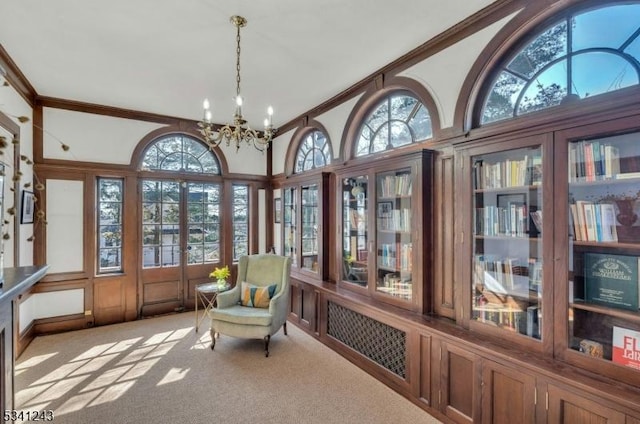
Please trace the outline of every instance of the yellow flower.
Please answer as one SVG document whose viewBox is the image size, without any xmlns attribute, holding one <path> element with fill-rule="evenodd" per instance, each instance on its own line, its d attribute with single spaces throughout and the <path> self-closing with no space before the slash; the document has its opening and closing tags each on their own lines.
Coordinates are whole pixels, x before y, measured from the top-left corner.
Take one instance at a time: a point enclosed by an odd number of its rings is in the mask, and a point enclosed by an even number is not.
<svg viewBox="0 0 640 424">
<path fill-rule="evenodd" d="M 228 267 L 229 266 L 225 266 L 221 268 L 216 267 L 209 275 L 210 278 L 214 278 L 218 280 L 225 280 L 231 276 L 230 271 Z"/>
</svg>

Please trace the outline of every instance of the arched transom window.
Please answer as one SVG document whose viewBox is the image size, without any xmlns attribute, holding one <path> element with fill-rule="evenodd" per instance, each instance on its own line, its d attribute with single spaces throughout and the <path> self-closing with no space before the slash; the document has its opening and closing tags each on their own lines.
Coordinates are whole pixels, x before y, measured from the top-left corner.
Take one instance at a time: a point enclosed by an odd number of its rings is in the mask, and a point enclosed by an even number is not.
<svg viewBox="0 0 640 424">
<path fill-rule="evenodd" d="M 330 164 L 332 155 L 330 143 L 324 133 L 318 130 L 314 130 L 310 132 L 301 140 L 296 156 L 294 172 L 299 173 L 326 166 Z"/>
<path fill-rule="evenodd" d="M 431 118 L 427 109 L 418 99 L 406 93 L 393 93 L 385 98 L 374 107 L 363 123 L 358 134 L 355 153 L 357 157 L 392 149 L 427 139 L 432 137 L 432 129 Z"/>
<path fill-rule="evenodd" d="M 640 2 L 626 2 L 592 9 L 571 14 L 549 26 L 529 39 L 528 43 L 503 63 L 484 101 L 480 118 L 482 124 L 503 120 L 561 104 L 569 100 L 574 101 L 639 84 L 640 78 Z"/>
<path fill-rule="evenodd" d="M 196 139 L 186 135 L 178 134 L 171 134 L 158 139 L 148 147 L 143 156 L 141 167 L 142 170 L 160 171 L 171 171 L 193 173 L 206 173 L 220 175 L 220 165 L 215 155 L 202 143 Z"/>
</svg>

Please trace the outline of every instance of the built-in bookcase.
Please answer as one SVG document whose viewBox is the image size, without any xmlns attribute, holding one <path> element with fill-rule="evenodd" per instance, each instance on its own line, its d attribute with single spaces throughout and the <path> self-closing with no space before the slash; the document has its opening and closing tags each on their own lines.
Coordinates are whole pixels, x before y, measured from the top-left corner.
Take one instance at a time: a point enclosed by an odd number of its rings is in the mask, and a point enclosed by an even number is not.
<svg viewBox="0 0 640 424">
<path fill-rule="evenodd" d="M 327 243 L 329 231 L 328 226 L 327 200 L 328 192 L 329 174 L 324 172 L 293 178 L 282 187 L 283 199 L 282 204 L 283 210 L 282 235 L 284 255 L 292 258 L 292 274 L 304 274 L 314 279 L 323 280 L 327 277 L 328 269 L 328 256 L 324 254 L 323 247 Z"/>
<path fill-rule="evenodd" d="M 542 168 L 542 146 L 528 146 L 522 148 L 479 154 L 472 156 L 473 206 L 474 216 L 472 269 L 473 277 L 471 320 L 477 323 L 536 339 L 541 339 L 543 281 L 542 276 L 543 256 L 542 209 L 543 205 L 542 188 L 543 177 Z"/>
<path fill-rule="evenodd" d="M 552 138 L 546 135 L 491 143 L 470 145 L 460 150 L 459 180 L 466 182 L 461 188 L 467 201 L 459 203 L 457 214 L 461 232 L 458 236 L 461 248 L 469 255 L 465 257 L 466 265 L 461 267 L 458 274 L 464 283 L 461 291 L 464 301 L 458 322 L 474 331 L 516 343 L 530 350 L 539 352 L 552 351 L 553 317 L 552 277 L 553 273 L 553 203 L 551 196 L 553 186 L 552 171 Z"/>
<path fill-rule="evenodd" d="M 630 382 L 640 381 L 640 282 L 639 277 L 640 255 L 640 223 L 638 219 L 640 204 L 640 132 L 632 131 L 624 134 L 569 139 L 567 143 L 567 220 L 568 262 L 565 279 L 568 287 L 567 339 L 568 359 L 585 364 L 591 361 L 604 364 Z"/>
<path fill-rule="evenodd" d="M 341 209 L 341 239 L 340 254 L 342 260 L 339 272 L 342 286 L 368 295 L 382 301 L 417 311 L 423 311 L 423 305 L 429 307 L 430 286 L 431 260 L 430 242 L 431 238 L 430 216 L 431 210 L 432 159 L 430 151 L 420 151 L 395 158 L 377 160 L 375 170 L 368 164 L 350 168 L 338 175 L 339 193 L 338 201 Z"/>
</svg>

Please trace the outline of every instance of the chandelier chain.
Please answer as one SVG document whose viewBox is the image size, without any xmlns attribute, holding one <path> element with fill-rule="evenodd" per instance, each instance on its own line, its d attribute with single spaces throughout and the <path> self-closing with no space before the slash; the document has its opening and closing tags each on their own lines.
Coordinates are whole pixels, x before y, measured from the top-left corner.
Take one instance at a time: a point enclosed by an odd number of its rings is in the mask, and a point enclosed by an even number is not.
<svg viewBox="0 0 640 424">
<path fill-rule="evenodd" d="M 241 26 L 237 24 L 237 31 L 236 40 L 237 44 L 236 53 L 237 57 L 236 64 L 236 78 L 237 86 L 236 95 L 239 96 L 241 92 L 240 89 L 241 78 L 240 73 L 240 61 L 241 49 L 240 40 L 241 42 L 240 30 Z"/>
</svg>

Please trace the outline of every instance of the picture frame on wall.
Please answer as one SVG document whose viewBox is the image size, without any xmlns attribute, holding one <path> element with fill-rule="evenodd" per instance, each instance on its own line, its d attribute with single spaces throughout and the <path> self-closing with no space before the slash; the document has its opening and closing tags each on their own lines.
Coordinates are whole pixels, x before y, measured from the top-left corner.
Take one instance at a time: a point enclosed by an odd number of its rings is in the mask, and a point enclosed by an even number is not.
<svg viewBox="0 0 640 424">
<path fill-rule="evenodd" d="M 34 222 L 35 196 L 33 192 L 26 190 L 22 191 L 21 205 L 20 224 L 31 224 Z"/>
<path fill-rule="evenodd" d="M 281 198 L 274 198 L 274 223 L 281 223 Z"/>
</svg>

